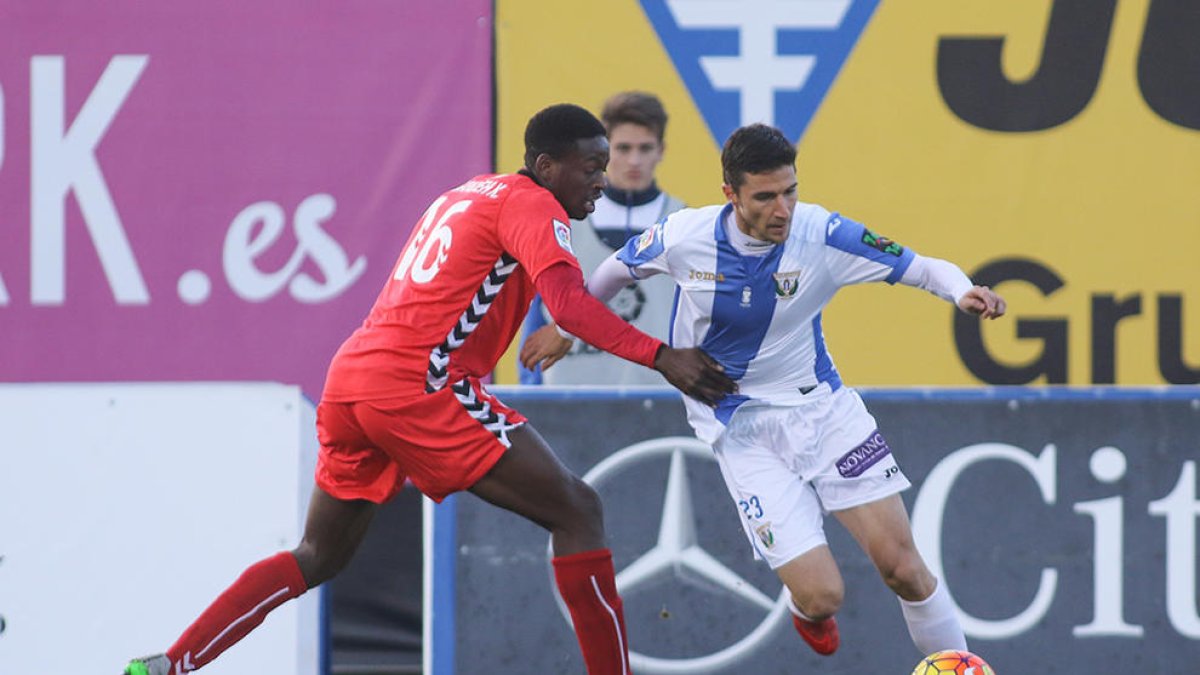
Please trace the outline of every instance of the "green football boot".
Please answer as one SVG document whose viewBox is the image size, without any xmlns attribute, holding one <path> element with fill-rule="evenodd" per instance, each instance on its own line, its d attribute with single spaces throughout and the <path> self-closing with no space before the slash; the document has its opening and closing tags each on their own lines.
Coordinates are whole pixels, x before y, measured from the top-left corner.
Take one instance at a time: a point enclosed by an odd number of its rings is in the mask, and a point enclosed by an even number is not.
<svg viewBox="0 0 1200 675">
<path fill-rule="evenodd" d="M 170 675 L 170 669 L 171 665 L 169 659 L 163 654 L 145 657 L 132 660 L 123 671 L 123 675 Z"/>
</svg>

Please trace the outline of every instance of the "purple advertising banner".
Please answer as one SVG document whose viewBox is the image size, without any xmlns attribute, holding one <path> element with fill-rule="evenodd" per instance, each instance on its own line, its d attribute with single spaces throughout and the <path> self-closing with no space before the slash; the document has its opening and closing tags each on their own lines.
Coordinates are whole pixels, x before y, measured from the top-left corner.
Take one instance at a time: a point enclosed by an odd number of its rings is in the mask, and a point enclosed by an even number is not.
<svg viewBox="0 0 1200 675">
<path fill-rule="evenodd" d="M 0 255 L 0 381 L 269 380 L 300 384 L 311 398 L 319 395 L 326 365 L 339 344 L 362 320 L 389 273 L 399 249 L 427 203 L 446 188 L 491 168 L 491 0 L 296 3 L 279 0 L 218 0 L 202 3 L 85 2 L 0 0 Z"/>
</svg>

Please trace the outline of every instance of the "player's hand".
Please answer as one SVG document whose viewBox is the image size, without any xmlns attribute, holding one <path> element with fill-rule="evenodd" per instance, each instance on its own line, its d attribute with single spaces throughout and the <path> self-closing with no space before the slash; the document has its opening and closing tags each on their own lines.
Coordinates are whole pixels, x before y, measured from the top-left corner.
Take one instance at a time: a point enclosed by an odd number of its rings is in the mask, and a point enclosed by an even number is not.
<svg viewBox="0 0 1200 675">
<path fill-rule="evenodd" d="M 532 371 L 540 364 L 543 372 L 563 358 L 570 350 L 574 341 L 564 337 L 559 333 L 555 325 L 549 324 L 542 327 L 527 337 L 520 351 L 519 360 L 526 369 Z"/>
<path fill-rule="evenodd" d="M 671 384 L 687 395 L 708 405 L 713 406 L 727 395 L 737 391 L 737 384 L 724 373 L 724 368 L 700 348 L 675 349 L 664 345 L 657 354 L 654 366 Z"/>
<path fill-rule="evenodd" d="M 984 319 L 994 319 L 1004 315 L 1006 308 L 1006 303 L 1003 298 L 986 286 L 974 286 L 962 296 L 958 303 L 958 307 L 965 312 L 977 315 Z"/>
</svg>

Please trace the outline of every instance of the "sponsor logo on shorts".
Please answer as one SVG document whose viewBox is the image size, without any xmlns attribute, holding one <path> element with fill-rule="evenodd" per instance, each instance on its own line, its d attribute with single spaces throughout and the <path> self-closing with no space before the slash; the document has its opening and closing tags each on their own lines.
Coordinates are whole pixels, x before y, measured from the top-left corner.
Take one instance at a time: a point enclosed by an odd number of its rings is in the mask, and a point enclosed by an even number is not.
<svg viewBox="0 0 1200 675">
<path fill-rule="evenodd" d="M 771 529 L 771 524 L 767 522 L 755 528 L 756 533 L 760 540 L 767 549 L 772 549 L 774 545 L 775 541 L 773 533 Z"/>
<path fill-rule="evenodd" d="M 859 476 L 880 460 L 890 454 L 890 447 L 877 429 L 864 443 L 843 455 L 836 463 L 839 474 L 844 477 L 850 478 Z"/>
</svg>

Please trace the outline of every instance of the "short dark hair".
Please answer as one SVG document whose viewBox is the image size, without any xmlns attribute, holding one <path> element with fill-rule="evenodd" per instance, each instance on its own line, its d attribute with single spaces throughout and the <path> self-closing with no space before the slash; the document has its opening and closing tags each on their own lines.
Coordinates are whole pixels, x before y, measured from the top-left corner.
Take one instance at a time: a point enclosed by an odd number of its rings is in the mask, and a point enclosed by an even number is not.
<svg viewBox="0 0 1200 675">
<path fill-rule="evenodd" d="M 771 171 L 781 167 L 794 165 L 797 154 L 796 148 L 781 131 L 768 125 L 756 123 L 737 129 L 725 142 L 722 152 L 723 181 L 735 190 L 743 184 L 747 173 L 759 174 Z"/>
<path fill-rule="evenodd" d="M 663 142 L 668 116 L 660 100 L 653 94 L 637 91 L 628 91 L 616 94 L 607 100 L 601 113 L 601 118 L 608 132 L 620 124 L 630 123 L 645 127 L 655 134 L 660 143 Z"/>
<path fill-rule="evenodd" d="M 543 153 L 557 159 L 562 157 L 574 149 L 577 141 L 606 135 L 606 131 L 600 121 L 591 113 L 582 107 L 572 104 L 563 103 L 550 106 L 536 113 L 527 124 L 524 137 L 525 147 L 524 161 L 527 169 L 533 170 L 537 157 Z"/>
</svg>

